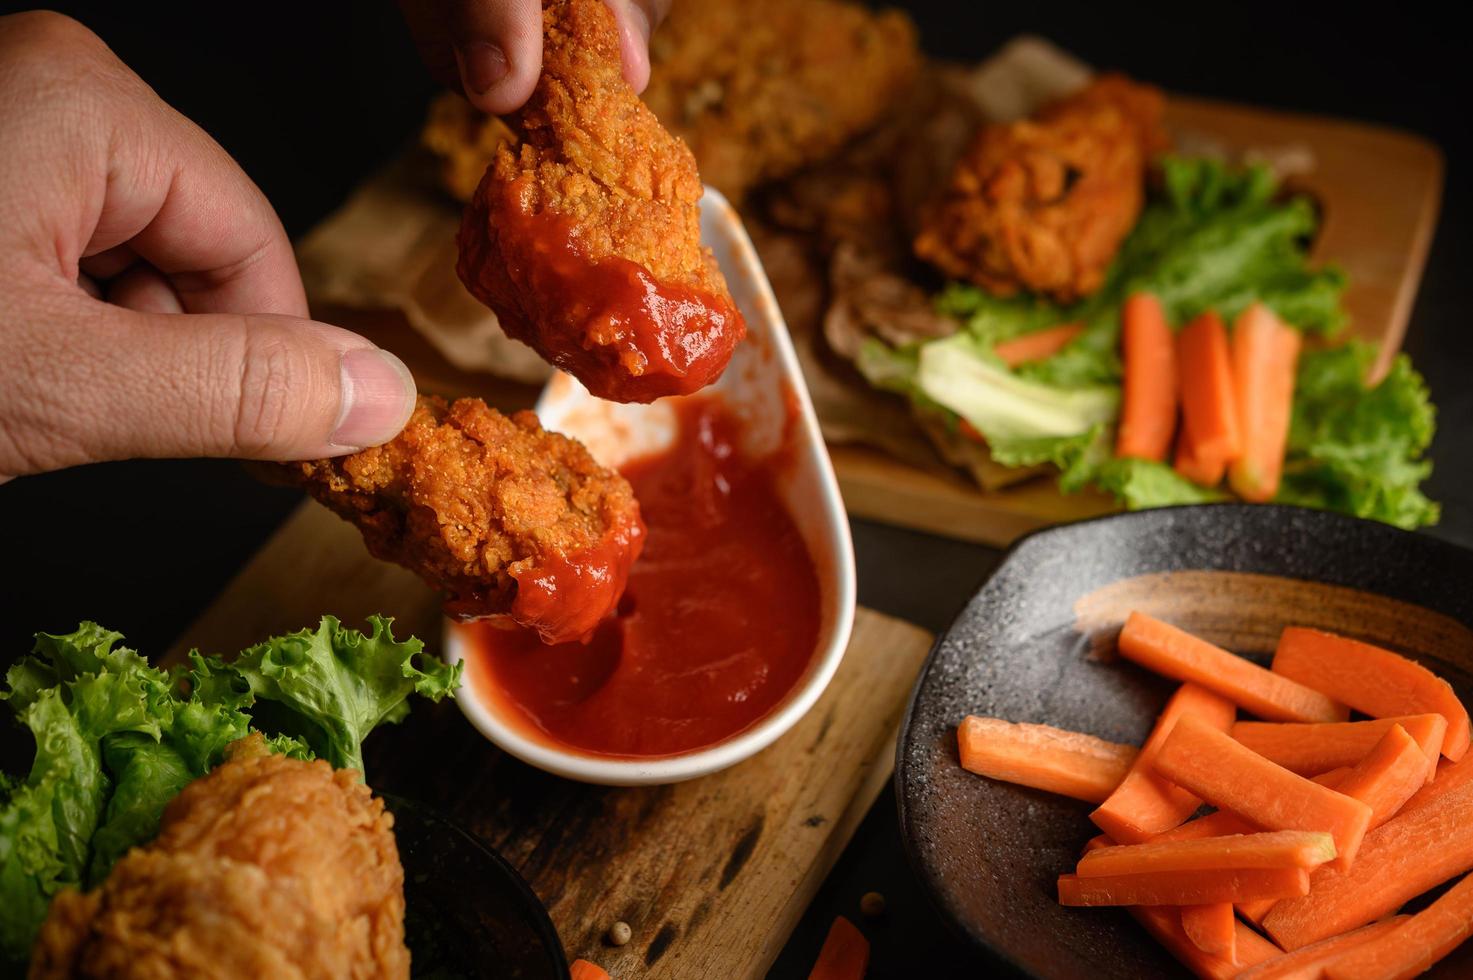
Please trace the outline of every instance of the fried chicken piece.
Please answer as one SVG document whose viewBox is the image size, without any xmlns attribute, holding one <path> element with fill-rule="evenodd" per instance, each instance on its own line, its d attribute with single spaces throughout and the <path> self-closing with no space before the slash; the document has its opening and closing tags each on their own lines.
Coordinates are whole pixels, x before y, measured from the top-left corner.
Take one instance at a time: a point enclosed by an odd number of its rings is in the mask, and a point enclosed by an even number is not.
<svg viewBox="0 0 1473 980">
<path fill-rule="evenodd" d="M 1115 76 L 1103 76 L 1075 95 L 1044 108 L 1033 119 L 984 127 L 958 163 L 941 198 L 930 211 L 914 242 L 915 253 L 951 277 L 966 279 L 1001 297 L 1028 290 L 1067 304 L 1096 291 L 1103 283 L 1108 267 L 1143 208 L 1145 170 L 1150 156 L 1167 145 L 1161 120 L 1165 100 L 1158 90 Z"/>
<path fill-rule="evenodd" d="M 622 476 L 599 465 L 578 441 L 542 429 L 532 411 L 505 416 L 474 398 L 451 402 L 422 396 L 404 431 L 389 443 L 340 458 L 283 464 L 290 480 L 359 528 L 372 555 L 407 566 L 447 596 L 446 612 L 464 618 L 508 614 L 518 623 L 536 629 L 548 643 L 578 639 L 589 633 L 621 598 L 629 568 L 642 548 L 645 530 L 631 488 Z"/>
<path fill-rule="evenodd" d="M 622 78 L 618 39 L 612 14 L 601 0 L 544 0 L 543 73 L 529 102 L 508 121 L 523 140 L 518 147 L 501 146 L 466 211 L 459 237 L 458 274 L 471 293 L 495 311 L 506 334 L 530 345 L 549 362 L 578 378 L 593 394 L 613 400 L 642 402 L 701 389 L 719 376 L 746 330 L 712 254 L 700 242 L 698 201 L 703 189 L 690 151 L 665 130 Z"/>
<path fill-rule="evenodd" d="M 677 4 L 651 39 L 651 81 L 643 96 L 662 122 L 691 146 L 706 181 L 737 201 L 758 183 L 783 178 L 825 158 L 880 119 L 909 86 L 920 62 L 914 25 L 899 11 L 874 12 L 844 0 L 706 0 Z"/>
<path fill-rule="evenodd" d="M 516 142 L 515 134 L 497 117 L 484 114 L 458 93 L 446 91 L 439 94 L 431 103 L 420 139 L 422 144 L 440 160 L 440 179 L 451 195 L 464 202 L 469 202 L 500 146 Z"/>
<path fill-rule="evenodd" d="M 333 770 L 325 761 L 303 762 L 269 754 L 259 734 L 231 745 L 229 760 L 186 787 L 165 809 L 157 841 L 124 856 L 100 888 L 86 894 L 67 890 L 57 895 L 35 944 L 30 971 L 31 980 L 82 978 L 129 980 L 274 977 L 289 980 L 409 977 L 410 955 L 404 941 L 403 872 L 392 830 L 393 819 L 353 770 Z"/>
</svg>

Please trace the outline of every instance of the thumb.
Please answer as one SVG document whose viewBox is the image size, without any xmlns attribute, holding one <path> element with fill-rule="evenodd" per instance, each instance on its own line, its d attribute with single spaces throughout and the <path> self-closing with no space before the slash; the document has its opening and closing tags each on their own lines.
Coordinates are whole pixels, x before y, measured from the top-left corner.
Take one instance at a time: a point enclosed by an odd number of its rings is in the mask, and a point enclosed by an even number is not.
<svg viewBox="0 0 1473 980">
<path fill-rule="evenodd" d="M 129 371 L 116 412 L 116 446 L 132 445 L 130 455 L 165 456 L 203 455 L 276 460 L 307 459 L 338 455 L 389 441 L 402 430 L 414 408 L 416 391 L 411 373 L 399 358 L 351 332 L 319 322 L 273 315 L 164 315 L 130 314 L 128 354 L 122 366 Z"/>
<path fill-rule="evenodd" d="M 141 313 L 97 303 L 91 316 L 54 332 L 51 356 L 37 350 L 31 378 L 40 396 L 29 410 L 3 406 L 10 431 L 30 436 L 20 471 L 35 471 L 93 461 L 137 457 L 220 456 L 275 460 L 316 458 L 342 454 L 388 441 L 405 426 L 416 400 L 411 373 L 397 357 L 349 331 L 310 320 L 274 315 Z"/>
</svg>

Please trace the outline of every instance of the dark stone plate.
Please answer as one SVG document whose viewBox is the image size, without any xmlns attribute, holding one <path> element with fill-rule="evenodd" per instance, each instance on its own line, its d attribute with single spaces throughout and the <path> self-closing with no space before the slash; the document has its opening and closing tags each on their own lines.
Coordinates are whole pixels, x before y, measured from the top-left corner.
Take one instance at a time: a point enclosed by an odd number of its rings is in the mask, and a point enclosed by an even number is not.
<svg viewBox="0 0 1473 980">
<path fill-rule="evenodd" d="M 388 794 L 382 796 L 394 815 L 396 839 L 405 873 L 406 937 L 412 956 L 412 976 L 421 980 L 460 978 L 516 978 L 520 980 L 565 980 L 570 974 L 561 941 L 540 900 L 513 867 L 483 841 L 421 804 Z"/>
<path fill-rule="evenodd" d="M 1143 511 L 1045 530 L 1020 541 L 935 647 L 915 686 L 897 753 L 896 783 L 902 833 L 911 862 L 945 918 L 967 938 L 1020 971 L 1040 977 L 1096 980 L 1183 975 L 1183 970 L 1122 910 L 1061 908 L 1055 901 L 1057 875 L 1071 869 L 1093 828 L 1089 804 L 976 776 L 959 769 L 954 727 L 967 713 L 1053 725 L 1121 742 L 1141 743 L 1174 684 L 1112 657 L 1115 634 L 1130 608 L 1142 609 L 1245 655 L 1265 662 L 1283 625 L 1298 624 L 1334 630 L 1413 655 L 1449 680 L 1466 702 L 1473 688 L 1473 553 L 1428 537 L 1333 514 L 1284 507 L 1231 504 Z M 1473 942 L 1441 963 L 1436 976 L 1473 976 Z"/>
</svg>

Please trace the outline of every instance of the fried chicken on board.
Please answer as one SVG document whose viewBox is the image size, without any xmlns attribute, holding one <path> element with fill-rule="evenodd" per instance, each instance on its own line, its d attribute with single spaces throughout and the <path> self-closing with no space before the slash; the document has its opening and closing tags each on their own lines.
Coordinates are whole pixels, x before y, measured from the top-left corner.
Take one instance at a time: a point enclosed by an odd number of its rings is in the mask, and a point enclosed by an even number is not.
<svg viewBox="0 0 1473 980">
<path fill-rule="evenodd" d="M 1165 101 L 1160 91 L 1116 75 L 1104 75 L 1076 94 L 1045 107 L 1031 119 L 984 127 L 958 163 L 943 194 L 927 216 L 914 242 L 915 253 L 951 277 L 966 279 L 1001 297 L 1025 291 L 1046 295 L 1062 304 L 1072 302 L 1098 289 L 1120 245 L 1137 220 L 1144 203 L 1144 176 L 1149 157 L 1168 145 L 1162 122 Z"/>
<path fill-rule="evenodd" d="M 507 614 L 519 624 L 536 629 L 547 643 L 585 637 L 617 603 L 644 541 L 644 526 L 631 488 L 622 476 L 599 465 L 578 441 L 542 429 L 532 411 L 505 416 L 474 398 L 450 402 L 423 395 L 404 430 L 391 442 L 344 457 L 283 464 L 288 479 L 359 528 L 372 555 L 409 567 L 446 596 L 446 612 L 465 619 Z"/>
<path fill-rule="evenodd" d="M 602 0 L 543 0 L 544 28 L 543 72 L 529 102 L 508 120 L 521 143 L 501 145 L 465 213 L 459 239 L 458 274 L 471 293 L 495 311 L 506 334 L 530 345 L 551 363 L 580 379 L 593 394 L 614 400 L 643 402 L 698 390 L 718 377 L 746 330 L 712 254 L 700 242 L 698 202 L 703 190 L 691 152 L 664 128 L 623 79 L 615 21 Z"/>
<path fill-rule="evenodd" d="M 403 872 L 392 830 L 393 820 L 355 772 L 269 754 L 259 734 L 233 744 L 226 762 L 187 786 L 165 809 L 157 841 L 122 858 L 100 888 L 86 894 L 68 890 L 58 894 L 34 946 L 30 980 L 156 980 L 272 977 L 287 980 L 408 978 L 410 958 L 404 939 Z"/>
<path fill-rule="evenodd" d="M 892 10 L 877 12 L 844 0 L 684 0 L 673 5 L 669 17 L 651 37 L 651 79 L 643 98 L 663 123 L 691 147 L 706 182 L 738 201 L 755 185 L 788 176 L 824 159 L 879 120 L 904 95 L 920 63 L 915 28 L 903 12 Z"/>
</svg>

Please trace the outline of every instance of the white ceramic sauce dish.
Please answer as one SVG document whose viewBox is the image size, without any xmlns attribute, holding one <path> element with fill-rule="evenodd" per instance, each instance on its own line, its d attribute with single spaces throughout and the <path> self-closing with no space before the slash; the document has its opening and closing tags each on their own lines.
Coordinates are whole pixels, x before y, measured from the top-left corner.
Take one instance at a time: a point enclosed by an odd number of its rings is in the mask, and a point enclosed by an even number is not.
<svg viewBox="0 0 1473 980">
<path fill-rule="evenodd" d="M 457 695 L 457 704 L 475 727 L 500 748 L 531 765 L 570 779 L 608 785 L 660 784 L 686 780 L 727 768 L 759 752 L 791 728 L 816 702 L 837 669 L 850 638 L 856 603 L 856 570 L 850 530 L 834 473 L 788 331 L 762 266 L 735 210 L 718 191 L 707 188 L 701 201 L 701 238 L 712 250 L 747 325 L 747 334 L 720 380 L 692 397 L 721 399 L 743 422 L 746 453 L 758 458 L 779 451 L 789 438 L 790 464 L 779 469 L 778 490 L 802 536 L 818 575 L 821 604 L 817 645 L 806 672 L 772 711 L 734 736 L 710 746 L 677 755 L 648 758 L 604 757 L 566 747 L 528 732 L 525 722 L 507 720 L 480 696 L 468 677 Z M 673 398 L 645 405 L 613 403 L 594 398 L 572 377 L 558 373 L 545 387 L 536 409 L 544 427 L 580 439 L 600 463 L 611 467 L 670 447 L 678 432 Z M 445 653 L 452 662 L 465 660 L 467 649 L 461 633 L 447 620 L 445 632 Z"/>
</svg>

